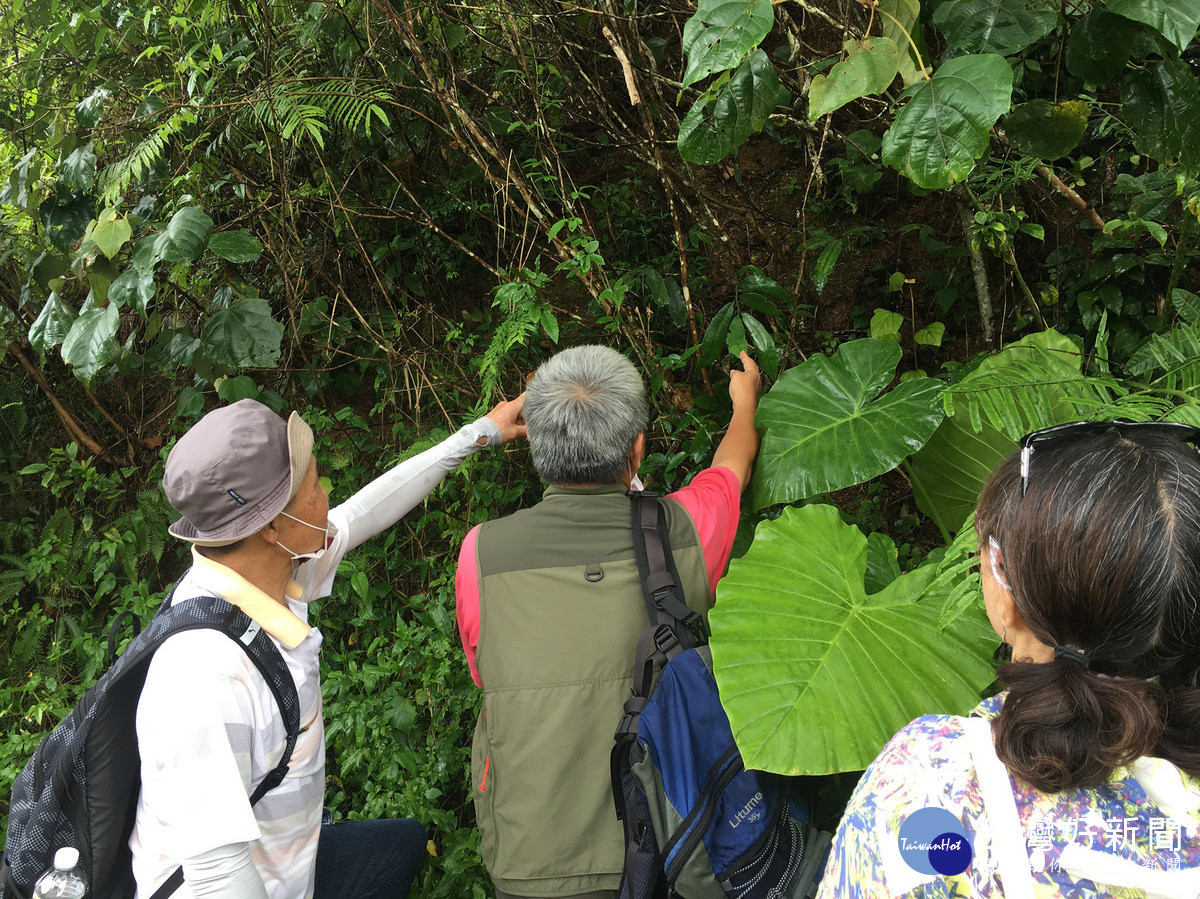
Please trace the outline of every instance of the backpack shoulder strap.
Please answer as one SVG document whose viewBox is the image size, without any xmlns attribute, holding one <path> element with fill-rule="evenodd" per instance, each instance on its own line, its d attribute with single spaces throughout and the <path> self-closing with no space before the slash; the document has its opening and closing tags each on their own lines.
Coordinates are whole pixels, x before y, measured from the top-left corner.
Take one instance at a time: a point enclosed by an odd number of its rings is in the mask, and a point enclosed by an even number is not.
<svg viewBox="0 0 1200 899">
<path fill-rule="evenodd" d="M 962 722 L 979 784 L 985 812 L 992 826 L 993 850 L 1006 897 L 1010 899 L 1035 899 L 1035 885 L 1022 835 L 1018 812 L 1009 773 L 995 752 L 991 721 L 981 718 L 967 718 Z"/>
<path fill-rule="evenodd" d="M 649 621 L 652 626 L 665 627 L 672 632 L 679 647 L 659 648 L 670 658 L 682 650 L 706 643 L 707 637 L 702 616 L 689 607 L 684 598 L 670 545 L 669 532 L 658 494 L 651 491 L 631 492 L 631 532 Z"/>
<path fill-rule="evenodd" d="M 261 626 L 239 609 L 223 599 L 212 597 L 198 597 L 169 607 L 170 597 L 159 611 L 145 633 L 155 647 L 168 637 L 186 630 L 207 628 L 219 631 L 241 646 L 265 680 L 281 712 L 286 732 L 284 750 L 278 763 L 259 783 L 249 797 L 253 807 L 265 794 L 279 785 L 289 770 L 290 759 L 301 730 L 299 699 L 294 682 L 281 653 Z M 183 872 L 180 866 L 154 893 L 150 899 L 166 899 L 183 884 Z"/>
</svg>

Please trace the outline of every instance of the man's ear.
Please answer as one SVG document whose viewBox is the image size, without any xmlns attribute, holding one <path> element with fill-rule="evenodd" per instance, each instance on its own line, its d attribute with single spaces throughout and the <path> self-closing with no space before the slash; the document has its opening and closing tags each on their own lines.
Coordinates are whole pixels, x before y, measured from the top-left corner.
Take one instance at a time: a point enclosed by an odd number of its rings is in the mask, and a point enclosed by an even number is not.
<svg viewBox="0 0 1200 899">
<path fill-rule="evenodd" d="M 639 432 L 631 447 L 629 456 L 631 471 L 636 472 L 645 457 L 645 436 L 644 432 Z"/>
</svg>

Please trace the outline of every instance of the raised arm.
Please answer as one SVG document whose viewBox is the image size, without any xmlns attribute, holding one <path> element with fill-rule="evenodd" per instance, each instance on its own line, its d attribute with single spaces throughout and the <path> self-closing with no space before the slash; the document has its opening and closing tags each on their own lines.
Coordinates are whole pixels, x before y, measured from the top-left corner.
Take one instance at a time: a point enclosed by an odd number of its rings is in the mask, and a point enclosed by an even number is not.
<svg viewBox="0 0 1200 899">
<path fill-rule="evenodd" d="M 729 389 L 733 409 L 731 419 L 726 432 L 714 455 L 712 465 L 726 467 L 737 477 L 740 487 L 744 490 L 750 478 L 759 449 L 760 439 L 754 425 L 761 383 L 761 377 L 758 367 L 747 353 L 741 352 L 740 357 L 744 371 L 731 370 Z"/>
<path fill-rule="evenodd" d="M 484 417 L 464 427 L 439 444 L 391 468 L 331 511 L 330 516 L 337 526 L 346 530 L 347 551 L 391 526 L 426 498 L 448 473 L 468 457 L 484 446 L 496 446 L 526 434 L 521 416 L 524 394 L 511 401 L 501 402 Z"/>
</svg>

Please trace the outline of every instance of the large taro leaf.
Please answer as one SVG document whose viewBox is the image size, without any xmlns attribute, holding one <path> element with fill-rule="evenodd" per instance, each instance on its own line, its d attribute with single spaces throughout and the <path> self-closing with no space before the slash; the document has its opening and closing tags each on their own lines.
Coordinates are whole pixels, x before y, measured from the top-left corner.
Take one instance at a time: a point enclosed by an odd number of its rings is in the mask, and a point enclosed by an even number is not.
<svg viewBox="0 0 1200 899">
<path fill-rule="evenodd" d="M 866 338 L 842 344 L 833 357 L 816 356 L 784 373 L 760 403 L 755 425 L 765 431 L 752 484 L 754 508 L 800 499 L 857 484 L 890 470 L 927 441 L 944 415 L 937 399 L 944 383 L 925 377 L 907 380 L 881 397 L 880 393 L 893 379 L 902 352 L 897 344 Z"/>
<path fill-rule="evenodd" d="M 967 176 L 986 148 L 991 127 L 1008 108 L 1012 92 L 1013 70 L 1003 57 L 993 54 L 981 54 L 955 58 L 940 66 L 931 80 L 918 83 L 906 90 L 909 100 L 885 135 L 882 146 L 884 163 L 894 167 L 920 187 L 927 189 L 946 188 Z"/>
<path fill-rule="evenodd" d="M 119 348 L 115 339 L 119 324 L 118 308 L 113 303 L 103 308 L 94 308 L 80 315 L 63 341 L 61 352 L 63 360 L 74 368 L 76 376 L 89 383 L 100 370 L 108 365 L 117 355 Z"/>
<path fill-rule="evenodd" d="M 1127 75 L 1122 82 L 1122 113 L 1125 120 L 1134 130 L 1136 148 L 1160 162 L 1173 163 L 1177 161 L 1187 172 L 1200 171 L 1200 87 L 1186 62 L 1177 59 L 1157 61 Z"/>
<path fill-rule="evenodd" d="M 978 368 L 948 390 L 954 414 L 944 420 L 927 443 L 911 458 L 908 469 L 918 507 L 933 519 L 944 534 L 956 533 L 974 508 L 981 487 L 993 468 L 1015 448 L 1018 437 L 1032 430 L 1083 417 L 1098 398 L 1080 369 L 1081 359 L 1078 347 L 1068 338 L 1051 329 L 1027 337 L 985 360 Z"/>
<path fill-rule="evenodd" d="M 274 366 L 278 361 L 282 339 L 282 326 L 272 318 L 270 308 L 266 301 L 255 298 L 237 301 L 228 308 L 216 311 L 207 322 L 201 335 L 201 351 L 210 359 L 231 369 Z"/>
<path fill-rule="evenodd" d="M 1069 100 L 1054 104 L 1045 99 L 1035 99 L 1015 107 L 1005 119 L 1003 125 L 1006 136 L 1020 151 L 1044 160 L 1052 160 L 1066 155 L 1077 146 L 1085 133 L 1091 108 L 1083 100 Z"/>
<path fill-rule="evenodd" d="M 997 638 L 976 606 L 936 632 L 944 598 L 925 594 L 936 573 L 932 564 L 900 576 L 877 593 L 865 593 L 869 542 L 857 528 L 844 524 L 833 506 L 814 505 L 785 509 L 781 519 L 760 523 L 748 554 L 733 562 L 718 588 L 716 607 L 711 614 L 713 661 L 721 699 L 747 767 L 791 775 L 858 770 L 865 768 L 891 736 L 915 717 L 931 713 L 965 714 L 977 703 L 979 693 L 995 676 L 990 656 Z"/>
<path fill-rule="evenodd" d="M 869 37 L 862 41 L 847 41 L 843 47 L 848 56 L 833 67 L 828 76 L 818 75 L 813 78 L 810 87 L 808 117 L 814 120 L 835 110 L 855 99 L 880 93 L 888 87 L 898 74 L 900 62 L 900 49 L 890 37 Z"/>
<path fill-rule="evenodd" d="M 770 33 L 774 20 L 771 0 L 699 0 L 696 13 L 685 24 L 682 43 L 688 61 L 682 83 L 683 89 L 712 75 L 733 68 Z"/>
<path fill-rule="evenodd" d="M 698 99 L 681 124 L 678 145 L 681 156 L 689 161 L 701 164 L 714 164 L 734 152 L 752 135 L 761 131 L 771 113 L 782 100 L 785 93 L 774 67 L 764 52 L 756 48 L 731 75 L 722 77 Z"/>
<path fill-rule="evenodd" d="M 1181 53 L 1195 37 L 1200 23 L 1200 4 L 1193 0 L 1109 0 L 1106 7 L 1109 12 L 1149 25 L 1157 30 L 1175 45 Z"/>
<path fill-rule="evenodd" d="M 1059 4 L 1046 0 L 950 0 L 938 7 L 933 22 L 941 29 L 949 44 L 969 53 L 995 53 L 1006 56 L 1016 53 L 1050 33 L 1057 23 Z"/>
</svg>

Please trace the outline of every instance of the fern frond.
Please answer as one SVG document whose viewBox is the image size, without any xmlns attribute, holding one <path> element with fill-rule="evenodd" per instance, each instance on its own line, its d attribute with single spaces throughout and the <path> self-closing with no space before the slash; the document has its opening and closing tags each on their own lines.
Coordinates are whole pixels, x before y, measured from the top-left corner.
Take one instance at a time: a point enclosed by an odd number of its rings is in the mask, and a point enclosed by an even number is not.
<svg viewBox="0 0 1200 899">
<path fill-rule="evenodd" d="M 105 169 L 103 177 L 103 203 L 114 204 L 133 182 L 143 177 L 163 156 L 170 139 L 176 135 L 185 124 L 194 123 L 196 119 L 194 113 L 185 109 L 177 112 L 156 128 L 124 158 Z"/>
<path fill-rule="evenodd" d="M 1200 385 L 1200 330 L 1195 325 L 1179 323 L 1167 335 L 1153 334 L 1130 359 L 1127 368 L 1133 376 L 1146 380 L 1149 387 L 1160 390 L 1190 394 Z"/>
</svg>

